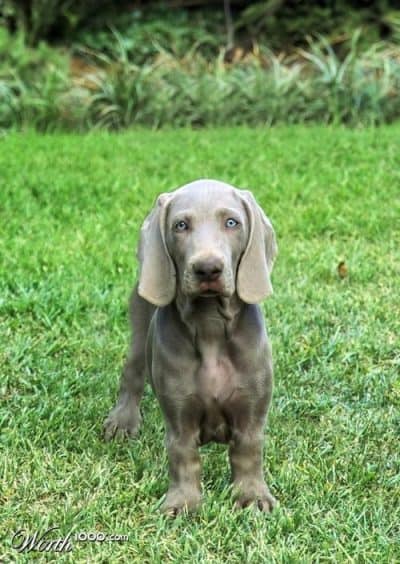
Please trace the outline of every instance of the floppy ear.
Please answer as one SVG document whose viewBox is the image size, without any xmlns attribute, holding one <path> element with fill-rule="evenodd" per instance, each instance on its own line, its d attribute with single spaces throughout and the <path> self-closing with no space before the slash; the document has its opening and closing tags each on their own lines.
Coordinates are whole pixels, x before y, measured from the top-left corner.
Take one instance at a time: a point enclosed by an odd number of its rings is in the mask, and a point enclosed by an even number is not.
<svg viewBox="0 0 400 564">
<path fill-rule="evenodd" d="M 167 248 L 165 240 L 166 219 L 168 207 L 172 198 L 172 194 L 163 194 L 158 197 L 156 204 L 145 220 L 141 229 L 138 249 L 139 271 L 139 281 L 138 292 L 141 297 L 156 306 L 164 306 L 170 303 L 175 297 L 176 285 L 176 274 L 174 265 Z"/>
<path fill-rule="evenodd" d="M 249 233 L 247 245 L 239 264 L 237 278 L 237 291 L 240 298 L 247 303 L 259 303 L 273 292 L 270 276 L 272 271 L 274 260 L 277 254 L 277 247 L 275 233 L 271 223 L 255 200 L 251 192 L 245 191 L 241 191 L 241 195 L 247 214 L 249 221 Z"/>
</svg>

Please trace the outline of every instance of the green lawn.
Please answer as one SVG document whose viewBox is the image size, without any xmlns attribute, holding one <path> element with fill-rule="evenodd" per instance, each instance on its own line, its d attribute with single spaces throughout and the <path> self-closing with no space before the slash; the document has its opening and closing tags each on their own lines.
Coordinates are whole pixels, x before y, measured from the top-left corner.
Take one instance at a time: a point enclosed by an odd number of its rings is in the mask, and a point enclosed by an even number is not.
<svg viewBox="0 0 400 564">
<path fill-rule="evenodd" d="M 87 136 L 12 134 L 0 138 L 0 426 L 0 559 L 31 562 L 35 554 L 18 555 L 10 546 L 12 534 L 23 527 L 31 534 L 51 526 L 60 526 L 60 534 L 95 531 L 130 535 L 127 542 L 76 542 L 72 554 L 61 555 L 60 561 L 87 562 L 256 562 L 358 562 L 400 562 L 400 383 L 399 379 L 400 181 L 400 127 L 356 130 L 299 127 L 275 129 L 232 128 L 198 131 L 133 131 L 120 134 L 94 133 Z M 168 481 L 162 416 L 149 388 L 142 403 L 144 422 L 138 439 L 129 443 L 103 443 L 101 436 L 102 421 L 116 398 L 120 370 L 128 344 L 127 299 L 136 275 L 134 249 L 140 224 L 157 194 L 199 177 L 214 177 L 253 191 L 275 226 L 280 250 L 273 277 L 275 295 L 265 303 L 265 315 L 275 351 L 275 392 L 266 436 L 265 469 L 273 493 L 281 506 L 270 516 L 252 510 L 232 511 L 226 448 L 215 444 L 202 448 L 204 503 L 198 514 L 173 520 L 159 514 L 158 507 Z M 344 259 L 349 273 L 343 280 L 337 275 L 337 264 Z M 41 557 L 53 561 L 54 552 Z"/>
</svg>

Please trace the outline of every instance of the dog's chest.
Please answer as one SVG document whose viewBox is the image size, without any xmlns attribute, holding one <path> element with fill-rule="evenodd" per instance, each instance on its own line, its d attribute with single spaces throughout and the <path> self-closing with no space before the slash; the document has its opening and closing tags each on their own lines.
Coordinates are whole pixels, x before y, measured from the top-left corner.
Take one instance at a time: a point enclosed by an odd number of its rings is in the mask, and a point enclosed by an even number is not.
<svg viewBox="0 0 400 564">
<path fill-rule="evenodd" d="M 206 351 L 202 358 L 196 374 L 196 381 L 197 395 L 201 404 L 203 413 L 200 428 L 200 443 L 204 444 L 210 441 L 215 441 L 225 443 L 229 441 L 231 437 L 231 427 L 230 400 L 237 388 L 237 380 L 235 368 L 228 356 L 216 348 L 213 348 Z"/>
<path fill-rule="evenodd" d="M 199 394 L 205 402 L 216 402 L 220 404 L 227 400 L 235 388 L 235 370 L 231 361 L 225 352 L 217 347 L 216 346 L 205 347 L 201 352 L 199 369 L 196 376 L 196 382 Z"/>
<path fill-rule="evenodd" d="M 228 348 L 227 328 L 221 316 L 215 314 L 202 319 L 202 323 L 196 327 L 196 345 L 199 364 L 196 376 L 196 381 L 198 392 L 205 401 L 222 402 L 232 393 L 235 381 L 235 369 L 229 355 Z"/>
</svg>

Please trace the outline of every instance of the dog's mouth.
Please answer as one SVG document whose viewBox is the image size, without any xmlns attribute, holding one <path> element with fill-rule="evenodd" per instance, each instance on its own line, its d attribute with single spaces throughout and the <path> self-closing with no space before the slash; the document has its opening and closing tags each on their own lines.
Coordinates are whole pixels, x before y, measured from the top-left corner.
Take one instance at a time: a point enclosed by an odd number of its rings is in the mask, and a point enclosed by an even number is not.
<svg viewBox="0 0 400 564">
<path fill-rule="evenodd" d="M 215 279 L 209 279 L 197 280 L 190 276 L 184 278 L 183 292 L 188 298 L 195 299 L 199 297 L 204 298 L 218 298 L 216 297 L 229 298 L 233 294 L 234 290 L 233 286 L 230 282 L 229 277 L 221 276 Z"/>
<path fill-rule="evenodd" d="M 221 293 L 210 290 L 208 290 L 199 294 L 199 297 L 206 298 L 210 298 L 219 296 L 220 294 Z"/>
<path fill-rule="evenodd" d="M 220 281 L 204 281 L 199 284 L 199 297 L 215 297 L 223 294 L 223 288 Z"/>
</svg>

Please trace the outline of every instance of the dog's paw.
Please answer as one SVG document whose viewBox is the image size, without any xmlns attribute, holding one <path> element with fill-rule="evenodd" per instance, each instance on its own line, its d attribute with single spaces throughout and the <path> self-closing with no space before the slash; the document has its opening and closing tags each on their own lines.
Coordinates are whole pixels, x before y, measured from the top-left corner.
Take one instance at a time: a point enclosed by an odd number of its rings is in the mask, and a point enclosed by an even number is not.
<svg viewBox="0 0 400 564">
<path fill-rule="evenodd" d="M 196 510 L 199 506 L 201 502 L 201 494 L 195 490 L 184 490 L 176 488 L 169 490 L 165 500 L 161 507 L 161 511 L 169 516 L 174 517 L 181 513 L 188 513 Z"/>
<path fill-rule="evenodd" d="M 141 417 L 139 411 L 135 406 L 124 404 L 117 404 L 111 411 L 105 420 L 103 426 L 103 435 L 105 440 L 109 441 L 113 439 L 118 439 L 131 438 L 137 435 L 141 420 Z"/>
<path fill-rule="evenodd" d="M 277 504 L 277 501 L 272 495 L 265 484 L 259 484 L 261 485 L 252 488 L 248 490 L 244 490 L 242 486 L 240 494 L 237 497 L 235 504 L 235 508 L 243 508 L 247 507 L 251 505 L 263 512 L 268 513 L 272 511 Z"/>
</svg>

